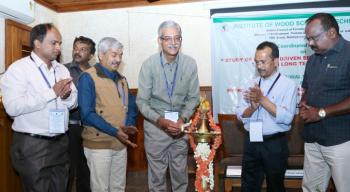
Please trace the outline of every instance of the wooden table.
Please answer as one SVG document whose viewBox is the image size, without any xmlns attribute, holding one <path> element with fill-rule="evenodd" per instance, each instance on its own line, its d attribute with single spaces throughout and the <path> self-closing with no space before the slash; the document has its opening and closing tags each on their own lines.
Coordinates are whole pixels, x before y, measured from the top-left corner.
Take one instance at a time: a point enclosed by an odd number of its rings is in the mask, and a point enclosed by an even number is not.
<svg viewBox="0 0 350 192">
<path fill-rule="evenodd" d="M 233 188 L 240 188 L 241 186 L 241 178 L 237 177 L 225 177 L 224 180 L 224 191 L 227 192 L 233 192 Z M 284 182 L 286 190 L 287 189 L 301 189 L 302 183 L 302 178 L 285 178 Z M 264 180 L 264 182 L 262 188 L 266 188 L 266 184 Z"/>
</svg>

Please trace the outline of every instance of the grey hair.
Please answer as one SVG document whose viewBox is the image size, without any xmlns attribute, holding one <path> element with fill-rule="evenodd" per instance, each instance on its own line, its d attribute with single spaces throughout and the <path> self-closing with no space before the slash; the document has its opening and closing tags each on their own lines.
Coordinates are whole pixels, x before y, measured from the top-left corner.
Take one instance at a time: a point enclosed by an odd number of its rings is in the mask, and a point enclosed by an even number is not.
<svg viewBox="0 0 350 192">
<path fill-rule="evenodd" d="M 177 29 L 180 35 L 180 37 L 182 33 L 181 28 L 179 24 L 171 20 L 167 20 L 167 21 L 162 22 L 159 27 L 158 30 L 158 37 L 161 37 L 162 35 L 162 30 L 166 28 L 173 28 Z"/>
<path fill-rule="evenodd" d="M 112 37 L 105 37 L 101 39 L 98 44 L 98 54 L 104 54 L 109 51 L 107 50 L 114 49 L 123 49 L 123 47 L 122 43 L 121 43 L 116 39 Z"/>
</svg>

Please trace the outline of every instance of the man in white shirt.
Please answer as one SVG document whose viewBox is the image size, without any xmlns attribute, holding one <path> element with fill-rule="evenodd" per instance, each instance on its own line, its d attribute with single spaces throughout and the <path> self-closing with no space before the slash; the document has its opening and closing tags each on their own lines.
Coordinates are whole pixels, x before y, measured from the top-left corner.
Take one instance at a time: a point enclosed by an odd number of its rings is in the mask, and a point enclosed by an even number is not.
<svg viewBox="0 0 350 192">
<path fill-rule="evenodd" d="M 76 107 L 77 103 L 77 91 L 71 79 L 70 74 L 66 67 L 56 61 L 57 56 L 61 53 L 61 36 L 59 31 L 51 24 L 40 24 L 32 28 L 30 36 L 30 40 L 33 50 L 30 55 L 19 60 L 10 65 L 0 82 L 0 86 L 3 96 L 3 103 L 7 113 L 15 120 L 12 125 L 13 133 L 13 142 L 11 148 L 11 157 L 13 166 L 18 172 L 21 178 L 23 191 L 65 191 L 67 183 L 68 175 L 69 162 L 67 150 L 68 146 L 68 139 L 65 133 L 68 128 L 68 123 L 69 109 Z"/>
</svg>

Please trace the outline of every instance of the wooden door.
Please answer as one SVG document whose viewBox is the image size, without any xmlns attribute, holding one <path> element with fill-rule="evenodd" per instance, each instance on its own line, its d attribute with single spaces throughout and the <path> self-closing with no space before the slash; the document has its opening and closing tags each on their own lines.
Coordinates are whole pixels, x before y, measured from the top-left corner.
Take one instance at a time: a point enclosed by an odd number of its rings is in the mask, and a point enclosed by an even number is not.
<svg viewBox="0 0 350 192">
<path fill-rule="evenodd" d="M 19 177 L 13 168 L 10 160 L 10 156 L 9 152 L 12 141 L 12 131 L 11 126 L 12 120 L 6 113 L 1 102 L 0 107 L 0 167 L 0 191 L 9 192 L 18 192 L 22 191 Z M 21 24 L 10 20 L 5 20 L 5 64 L 6 70 L 10 64 L 19 59 L 30 54 L 31 49 L 30 46 L 30 32 L 31 28 L 27 26 Z"/>
<path fill-rule="evenodd" d="M 5 62 L 6 70 L 10 64 L 19 59 L 30 54 L 31 49 L 30 46 L 30 35 L 31 27 L 15 22 L 11 20 L 6 20 L 5 23 Z"/>
</svg>

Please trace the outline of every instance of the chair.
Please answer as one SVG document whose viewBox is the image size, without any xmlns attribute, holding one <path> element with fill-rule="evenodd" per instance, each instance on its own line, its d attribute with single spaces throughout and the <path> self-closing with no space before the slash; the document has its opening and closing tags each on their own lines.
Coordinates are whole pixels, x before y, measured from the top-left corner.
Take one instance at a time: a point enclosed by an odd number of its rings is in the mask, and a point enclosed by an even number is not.
<svg viewBox="0 0 350 192">
<path fill-rule="evenodd" d="M 219 114 L 218 119 L 219 117 L 219 122 L 222 132 L 222 138 L 223 142 L 222 146 L 223 152 L 223 158 L 220 162 L 220 164 L 224 169 L 226 165 L 241 165 L 243 150 L 243 146 L 245 131 L 243 127 L 243 124 L 237 119 L 236 115 L 233 115 Z"/>
<path fill-rule="evenodd" d="M 216 182 L 216 186 L 222 189 L 224 186 L 233 185 L 232 183 L 227 185 L 223 184 L 226 180 L 224 182 L 225 170 L 226 166 L 231 165 L 241 165 L 243 152 L 243 147 L 244 137 L 245 131 L 242 123 L 238 120 L 236 115 L 223 114 L 219 114 L 218 117 L 222 133 L 222 137 L 223 143 L 221 148 L 222 150 L 222 157 L 216 165 L 216 171 L 215 176 Z M 240 179 L 238 179 L 238 185 L 240 185 Z M 237 184 L 237 181 L 229 180 Z M 229 189 L 225 189 L 226 192 Z"/>
<path fill-rule="evenodd" d="M 301 134 L 303 130 L 304 126 L 304 125 L 300 116 L 296 115 L 293 120 L 291 129 L 288 133 L 287 131 L 288 145 L 289 151 L 288 164 L 288 168 L 291 169 L 303 169 L 304 155 L 304 142 Z"/>
<path fill-rule="evenodd" d="M 224 178 L 225 171 L 226 165 L 241 165 L 243 152 L 243 146 L 245 130 L 244 131 L 243 124 L 237 119 L 236 115 L 219 114 L 218 117 L 222 132 L 223 138 L 222 153 L 222 159 L 220 159 L 216 166 L 216 170 L 215 179 L 220 181 L 215 182 L 221 189 L 225 186 L 225 191 L 231 191 L 233 186 L 236 187 L 240 187 L 240 178 L 234 179 L 228 178 Z M 303 169 L 304 149 L 304 142 L 301 136 L 301 134 L 303 127 L 303 123 L 300 116 L 296 115 L 293 120 L 291 130 L 287 134 L 289 151 L 288 164 L 288 169 Z M 285 184 L 286 188 L 301 188 L 301 178 L 295 179 L 285 178 Z"/>
</svg>

